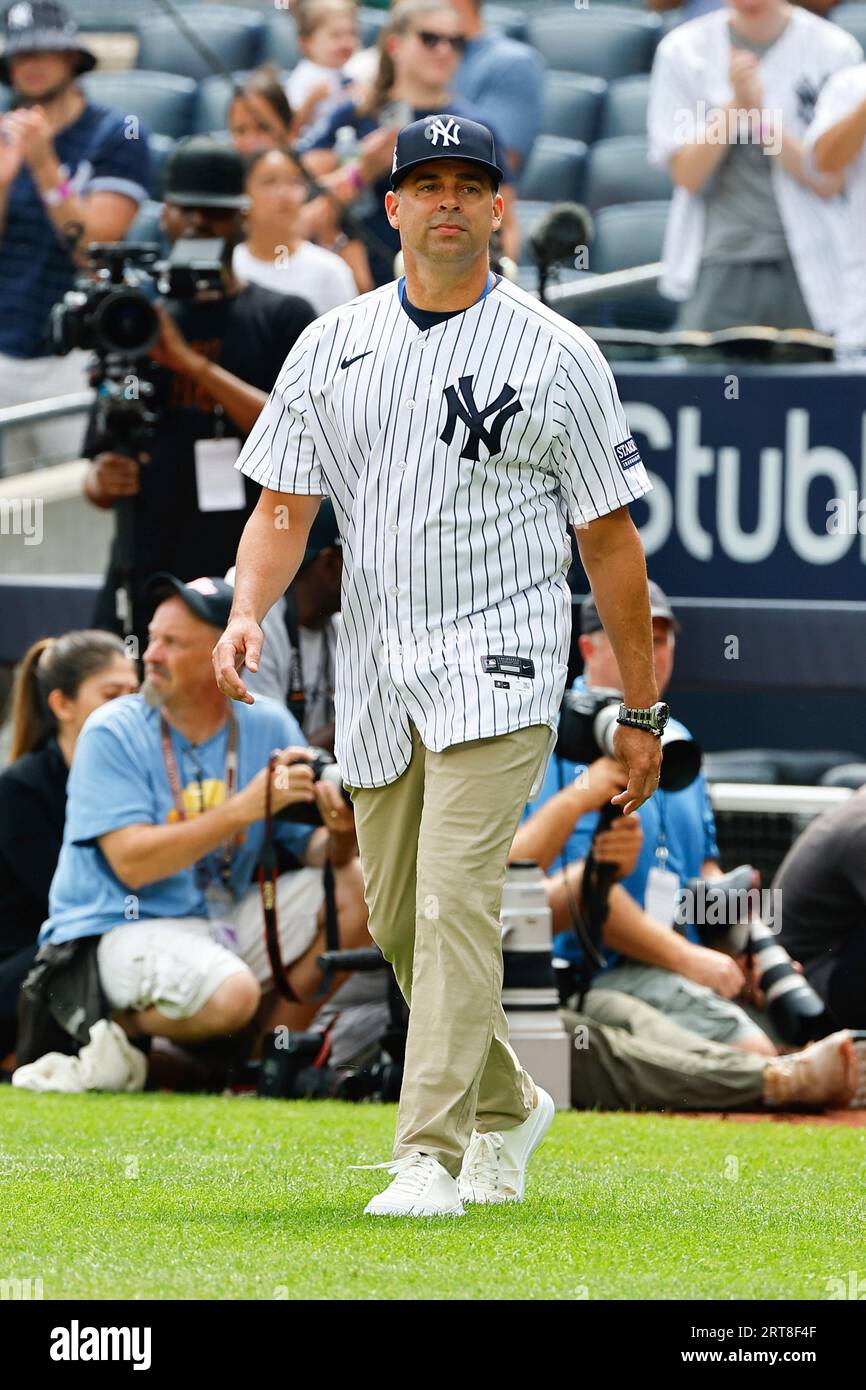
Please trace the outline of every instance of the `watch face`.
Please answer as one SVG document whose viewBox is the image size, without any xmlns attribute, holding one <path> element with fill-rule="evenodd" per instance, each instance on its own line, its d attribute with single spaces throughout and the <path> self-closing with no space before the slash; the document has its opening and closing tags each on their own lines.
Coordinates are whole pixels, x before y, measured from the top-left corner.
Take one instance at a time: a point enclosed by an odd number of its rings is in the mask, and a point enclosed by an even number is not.
<svg viewBox="0 0 866 1390">
<path fill-rule="evenodd" d="M 670 717 L 670 712 L 669 707 L 666 703 L 658 702 L 654 708 L 655 712 L 657 726 L 663 731 L 666 726 Z"/>
</svg>

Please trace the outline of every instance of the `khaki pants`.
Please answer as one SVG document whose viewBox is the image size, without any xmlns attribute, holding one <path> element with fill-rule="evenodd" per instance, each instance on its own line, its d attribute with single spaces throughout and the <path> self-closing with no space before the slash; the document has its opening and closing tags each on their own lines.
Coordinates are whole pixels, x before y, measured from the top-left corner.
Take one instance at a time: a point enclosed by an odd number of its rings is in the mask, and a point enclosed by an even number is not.
<svg viewBox="0 0 866 1390">
<path fill-rule="evenodd" d="M 454 745 L 436 754 L 426 749 L 413 723 L 410 765 L 394 783 L 373 789 L 348 788 L 353 802 L 371 934 L 393 967 L 401 990 L 411 1008 L 394 1158 L 416 1151 L 433 1154 L 456 1177 L 474 1125 L 481 1132 L 509 1129 L 525 1121 L 535 1103 L 535 1088 L 509 1045 L 507 1024 L 501 1001 L 503 967 L 499 915 L 509 849 L 551 734 L 546 725 Z"/>
</svg>

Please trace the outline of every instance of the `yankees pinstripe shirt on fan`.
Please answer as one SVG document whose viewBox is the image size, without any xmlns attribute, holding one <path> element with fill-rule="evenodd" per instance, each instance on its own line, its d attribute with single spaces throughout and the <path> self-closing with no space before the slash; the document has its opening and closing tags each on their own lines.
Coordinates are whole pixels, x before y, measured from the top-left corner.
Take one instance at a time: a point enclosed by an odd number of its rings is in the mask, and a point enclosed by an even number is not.
<svg viewBox="0 0 866 1390">
<path fill-rule="evenodd" d="M 499 279 L 478 303 L 424 330 L 403 309 L 400 282 L 391 283 L 322 316 L 299 337 L 236 466 L 265 488 L 292 494 L 331 496 L 343 543 L 342 621 L 336 656 L 336 757 L 348 786 L 384 786 L 398 778 L 411 761 L 410 719 L 430 750 L 547 723 L 552 736 L 531 796 L 540 786 L 555 739 L 567 668 L 571 620 L 569 524 L 582 526 L 648 492 L 651 485 L 629 431 L 610 369 L 587 335 L 507 281 Z"/>
</svg>

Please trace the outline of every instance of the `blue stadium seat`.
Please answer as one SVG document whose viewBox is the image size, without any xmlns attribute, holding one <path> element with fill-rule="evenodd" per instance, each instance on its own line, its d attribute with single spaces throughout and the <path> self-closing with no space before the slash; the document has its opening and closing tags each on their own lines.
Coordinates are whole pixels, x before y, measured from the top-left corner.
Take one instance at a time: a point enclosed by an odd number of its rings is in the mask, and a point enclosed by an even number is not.
<svg viewBox="0 0 866 1390">
<path fill-rule="evenodd" d="M 518 185 L 519 196 L 528 200 L 580 201 L 583 196 L 587 146 L 583 141 L 543 134 L 536 140 Z"/>
<path fill-rule="evenodd" d="M 142 20 L 142 0 L 94 0 L 65 0 L 66 5 L 76 20 L 80 29 L 84 32 L 134 32 Z"/>
<path fill-rule="evenodd" d="M 561 136 L 592 143 L 599 131 L 599 122 L 608 85 L 600 78 L 570 72 L 548 71 L 544 79 L 542 133 Z"/>
<path fill-rule="evenodd" d="M 388 18 L 387 12 L 369 7 L 361 6 L 358 11 L 359 28 L 362 42 L 365 47 L 373 46 L 377 39 Z"/>
<path fill-rule="evenodd" d="M 162 248 L 167 250 L 167 242 L 160 229 L 159 222 L 162 210 L 162 203 L 153 200 L 149 200 L 141 205 L 123 240 L 127 242 L 158 242 Z"/>
<path fill-rule="evenodd" d="M 672 190 L 670 178 L 665 171 L 650 165 L 647 156 L 647 139 L 643 136 L 622 136 L 598 141 L 590 148 L 586 179 L 586 199 L 591 209 L 622 203 L 634 203 L 670 198 Z"/>
<path fill-rule="evenodd" d="M 666 199 L 641 203 L 624 203 L 599 209 L 595 217 L 595 233 L 590 252 L 590 268 L 594 273 L 601 274 L 636 266 L 653 263 L 660 260 L 669 205 Z"/>
<path fill-rule="evenodd" d="M 185 135 L 192 130 L 196 84 L 191 78 L 165 72 L 131 70 L 119 71 L 103 71 L 96 70 L 82 77 L 82 84 L 90 101 L 114 108 L 122 113 L 137 115 L 149 132 L 175 138 Z"/>
<path fill-rule="evenodd" d="M 484 18 L 486 27 L 521 41 L 526 41 L 527 35 L 527 16 L 524 9 L 516 8 L 509 5 L 496 3 L 484 5 Z"/>
<path fill-rule="evenodd" d="M 838 6 L 830 12 L 829 16 L 833 22 L 839 25 L 856 38 L 862 47 L 866 51 L 866 4 L 858 3 L 846 3 Z"/>
<path fill-rule="evenodd" d="M 292 18 L 285 12 L 272 15 L 267 25 L 262 56 L 262 60 L 273 62 L 283 69 L 292 69 L 297 63 L 300 57 L 296 27 Z"/>
<path fill-rule="evenodd" d="M 267 30 L 262 16 L 252 11 L 213 4 L 199 4 L 184 7 L 182 16 L 225 66 L 232 71 L 253 68 L 259 63 Z M 212 75 L 212 67 L 184 35 L 180 33 L 170 17 L 150 17 L 138 28 L 139 42 L 137 68 L 175 72 L 199 80 Z"/>
<path fill-rule="evenodd" d="M 548 12 L 531 19 L 529 25 L 529 39 L 551 67 L 611 79 L 649 71 L 661 28 L 658 16 L 617 5 L 593 4 L 590 8 L 570 12 Z"/>
<path fill-rule="evenodd" d="M 599 135 L 603 138 L 646 134 L 646 123 L 649 83 L 649 75 L 638 75 L 619 79 L 609 84 L 606 100 L 602 111 Z"/>
<path fill-rule="evenodd" d="M 197 133 L 208 133 L 225 130 L 227 126 L 227 119 L 232 90 L 232 84 L 229 79 L 221 76 L 210 76 L 198 84 L 193 116 L 193 130 Z M 235 82 L 242 82 L 250 74 L 243 72 L 237 72 L 232 75 Z"/>
<path fill-rule="evenodd" d="M 149 199 L 158 200 L 162 198 L 162 186 L 164 166 L 175 145 L 175 141 L 168 136 L 161 134 L 151 134 L 148 140 L 148 146 L 150 157 L 150 164 L 148 186 Z"/>
</svg>

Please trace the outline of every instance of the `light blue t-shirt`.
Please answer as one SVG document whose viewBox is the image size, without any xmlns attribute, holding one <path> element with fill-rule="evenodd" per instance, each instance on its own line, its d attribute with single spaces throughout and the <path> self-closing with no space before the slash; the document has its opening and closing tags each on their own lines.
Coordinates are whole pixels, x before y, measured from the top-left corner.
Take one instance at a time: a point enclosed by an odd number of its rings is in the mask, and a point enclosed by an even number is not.
<svg viewBox="0 0 866 1390">
<path fill-rule="evenodd" d="M 703 774 L 680 792 L 657 792 L 638 810 L 643 834 L 642 848 L 635 870 L 620 883 L 642 907 L 644 903 L 648 874 L 656 859 L 656 850 L 663 832 L 668 855 L 665 867 L 678 876 L 681 884 L 698 875 L 705 860 L 719 858 L 713 812 Z M 522 820 L 531 815 L 549 798 L 565 788 L 584 770 L 584 766 L 552 755 L 540 793 L 525 809 Z M 563 848 L 561 856 L 551 866 L 550 873 L 556 873 L 565 865 L 585 858 L 598 822 L 598 812 L 591 812 L 579 820 Z M 577 963 L 582 959 L 581 948 L 573 932 L 561 932 L 554 939 L 554 954 Z M 686 737 L 692 737 L 684 726 L 672 718 L 667 728 Z M 604 952 L 609 966 L 621 959 L 617 953 Z M 585 677 L 579 676 L 571 688 L 585 688 Z"/>
<path fill-rule="evenodd" d="M 489 30 L 469 41 L 455 79 L 455 89 L 458 95 L 478 109 L 476 119 L 492 127 L 505 149 L 515 150 L 524 164 L 541 129 L 543 101 L 544 64 L 539 54 L 527 45 Z"/>
<path fill-rule="evenodd" d="M 102 835 L 131 824 L 163 825 L 177 818 L 161 746 L 159 713 L 138 694 L 111 700 L 89 716 L 78 739 L 69 778 L 64 840 L 49 895 L 49 917 L 40 930 L 39 942 L 56 944 L 90 935 L 99 935 L 130 920 L 208 916 L 208 901 L 193 865 L 160 881 L 132 890 L 116 877 L 96 842 Z M 275 748 L 309 745 L 296 720 L 282 704 L 259 696 L 254 705 L 236 704 L 231 709 L 237 724 L 237 790 L 244 788 L 262 768 Z M 229 732 L 228 723 L 210 739 L 196 746 L 172 728 L 172 745 L 187 814 L 217 806 L 225 800 L 225 766 Z M 237 898 L 250 886 L 264 838 L 263 821 L 249 825 L 233 852 L 229 887 Z M 301 860 L 313 827 L 276 821 L 274 839 Z M 218 883 L 222 856 L 217 850 L 202 861 L 213 882 Z"/>
</svg>

